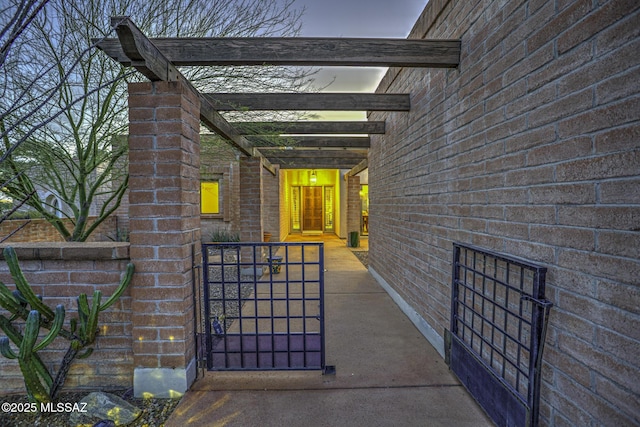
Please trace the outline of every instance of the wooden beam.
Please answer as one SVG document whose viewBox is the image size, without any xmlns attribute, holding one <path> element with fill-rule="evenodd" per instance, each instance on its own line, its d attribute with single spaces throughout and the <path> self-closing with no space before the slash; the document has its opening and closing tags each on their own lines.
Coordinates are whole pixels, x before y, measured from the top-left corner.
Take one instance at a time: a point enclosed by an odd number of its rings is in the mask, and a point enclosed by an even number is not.
<svg viewBox="0 0 640 427">
<path fill-rule="evenodd" d="M 125 55 L 130 59 L 130 65 L 134 67 L 151 81 L 172 81 L 183 80 L 191 89 L 194 93 L 198 94 L 201 103 L 200 114 L 200 119 L 210 130 L 218 134 L 246 155 L 251 156 L 256 154 L 254 148 L 248 140 L 237 132 L 213 107 L 207 98 L 198 92 L 192 85 L 175 67 L 149 40 L 137 27 L 129 17 L 111 17 L 111 24 L 116 30 Z M 275 168 L 265 158 L 265 168 L 275 175 Z"/>
<path fill-rule="evenodd" d="M 255 37 L 253 38 L 155 38 L 151 40 L 165 55 L 171 62 L 178 66 L 231 66 L 254 65 L 339 66 L 456 68 L 460 63 L 461 40 L 453 40 L 357 38 L 279 38 Z M 119 44 L 112 39 L 107 39 L 98 44 L 101 49 L 114 58 L 122 58 L 122 53 Z"/>
<path fill-rule="evenodd" d="M 232 125 L 240 134 L 247 135 L 299 134 L 385 134 L 385 121 L 290 121 L 288 122 L 231 122 Z"/>
<path fill-rule="evenodd" d="M 349 176 L 354 176 L 368 168 L 368 158 L 366 158 L 363 160 L 355 166 L 346 174 L 345 175 L 345 179 Z"/>
<path fill-rule="evenodd" d="M 287 159 L 285 163 L 278 161 L 278 159 L 272 159 L 274 163 L 278 165 L 280 169 L 333 169 L 350 170 L 354 165 L 354 163 L 349 161 L 344 161 L 340 159 L 304 159 L 300 160 L 296 159 Z"/>
<path fill-rule="evenodd" d="M 261 156 L 262 162 L 262 166 L 274 176 L 278 175 L 277 174 L 277 171 L 275 167 L 270 161 L 267 157 L 258 152 L 257 155 Z"/>
<path fill-rule="evenodd" d="M 121 46 L 123 55 L 129 59 L 129 65 L 134 67 L 151 81 L 176 81 L 180 75 L 179 71 L 175 67 L 163 54 L 138 28 L 129 17 L 123 16 L 116 16 L 111 18 L 111 25 L 115 29 L 118 36 L 118 42 Z"/>
<path fill-rule="evenodd" d="M 269 157 L 269 160 L 278 165 L 282 169 L 343 169 L 350 170 L 358 163 L 357 159 L 325 158 L 287 158 Z"/>
<path fill-rule="evenodd" d="M 256 147 L 273 146 L 281 147 L 283 146 L 290 147 L 294 149 L 299 148 L 352 148 L 365 149 L 370 147 L 370 140 L 369 136 L 361 137 L 320 136 L 271 136 L 267 137 L 257 136 L 250 136 L 246 138 Z"/>
<path fill-rule="evenodd" d="M 278 149 L 274 150 L 260 149 L 264 156 L 268 158 L 272 163 L 280 165 L 280 169 L 303 168 L 328 169 L 351 169 L 367 157 L 367 153 L 361 153 L 343 150 L 322 150 L 318 151 L 298 150 L 284 150 Z"/>
<path fill-rule="evenodd" d="M 268 158 L 278 157 L 279 158 L 297 158 L 301 159 L 303 158 L 307 159 L 320 158 L 338 158 L 343 159 L 356 160 L 355 165 L 368 156 L 366 151 L 362 152 L 343 150 L 299 150 L 277 149 L 260 148 L 259 151 Z"/>
<path fill-rule="evenodd" d="M 111 22 L 119 36 L 124 52 L 131 60 L 131 65 L 152 81 L 174 81 L 180 78 L 198 95 L 201 103 L 200 118 L 207 127 L 229 141 L 237 148 L 245 154 L 249 156 L 253 154 L 253 146 L 242 136 L 214 109 L 209 100 L 197 91 L 191 84 L 173 65 L 149 40 L 136 26 L 129 17 L 112 17 Z"/>
<path fill-rule="evenodd" d="M 199 94 L 201 103 L 200 114 L 200 119 L 207 128 L 216 133 L 229 142 L 244 154 L 248 156 L 254 156 L 254 146 L 246 138 L 236 131 L 234 127 L 215 110 L 207 98 Z"/>
<path fill-rule="evenodd" d="M 204 95 L 218 111 L 270 110 L 280 110 L 333 111 L 410 111 L 410 98 L 408 94 L 344 93 L 205 93 Z"/>
<path fill-rule="evenodd" d="M 200 119 L 207 128 L 219 135 L 244 154 L 248 156 L 256 156 L 263 157 L 263 167 L 269 171 L 272 175 L 276 176 L 276 170 L 269 160 L 263 156 L 247 138 L 242 135 L 214 109 L 210 102 L 199 93 L 201 103 L 200 112 Z"/>
</svg>

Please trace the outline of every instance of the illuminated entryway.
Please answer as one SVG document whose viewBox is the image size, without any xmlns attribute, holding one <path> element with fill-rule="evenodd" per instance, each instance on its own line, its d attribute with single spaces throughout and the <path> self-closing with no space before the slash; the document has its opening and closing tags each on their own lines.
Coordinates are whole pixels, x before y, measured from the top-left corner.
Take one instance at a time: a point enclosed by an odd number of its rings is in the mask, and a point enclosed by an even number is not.
<svg viewBox="0 0 640 427">
<path fill-rule="evenodd" d="M 339 216 L 340 170 L 316 169 L 297 169 L 282 171 L 285 175 L 285 184 L 283 188 L 287 195 L 284 208 L 290 219 L 290 233 L 338 233 L 340 222 Z"/>
</svg>

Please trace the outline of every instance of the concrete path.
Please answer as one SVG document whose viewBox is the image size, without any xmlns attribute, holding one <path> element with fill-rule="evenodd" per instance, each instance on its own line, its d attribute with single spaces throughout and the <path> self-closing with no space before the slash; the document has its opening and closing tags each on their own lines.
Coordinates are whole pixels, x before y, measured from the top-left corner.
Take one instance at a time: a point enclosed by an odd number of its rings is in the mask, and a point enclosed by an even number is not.
<svg viewBox="0 0 640 427">
<path fill-rule="evenodd" d="M 493 425 L 472 398 L 450 372 L 443 360 L 377 283 L 341 239 L 325 237 L 325 290 L 326 364 L 336 366 L 336 375 L 323 375 L 319 372 L 208 372 L 187 392 L 167 423 L 166 427 L 203 426 L 305 426 L 489 426 Z"/>
</svg>

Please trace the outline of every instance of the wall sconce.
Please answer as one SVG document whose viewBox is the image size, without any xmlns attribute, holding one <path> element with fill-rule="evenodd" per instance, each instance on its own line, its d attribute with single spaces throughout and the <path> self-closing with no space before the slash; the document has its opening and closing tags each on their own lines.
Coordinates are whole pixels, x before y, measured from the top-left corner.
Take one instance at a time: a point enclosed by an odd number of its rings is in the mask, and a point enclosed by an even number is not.
<svg viewBox="0 0 640 427">
<path fill-rule="evenodd" d="M 315 185 L 317 181 L 316 171 L 314 169 L 311 173 L 310 178 L 310 183 L 313 185 Z"/>
</svg>

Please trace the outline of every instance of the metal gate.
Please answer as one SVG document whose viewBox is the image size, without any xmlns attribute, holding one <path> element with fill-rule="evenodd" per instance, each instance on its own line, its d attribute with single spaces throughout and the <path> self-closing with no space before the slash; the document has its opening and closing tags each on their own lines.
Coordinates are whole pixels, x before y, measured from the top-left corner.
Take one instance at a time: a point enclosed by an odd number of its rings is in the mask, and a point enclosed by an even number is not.
<svg viewBox="0 0 640 427">
<path fill-rule="evenodd" d="M 321 370 L 325 368 L 324 318 L 324 259 L 323 242 L 306 243 L 279 242 L 275 243 L 239 243 L 203 244 L 204 286 L 204 320 L 206 361 L 208 370 Z"/>
<path fill-rule="evenodd" d="M 524 260 L 461 244 L 454 244 L 452 288 L 451 330 L 446 332 L 447 362 L 452 370 L 498 426 L 538 426 L 540 382 L 540 374 L 548 314 L 552 304 L 544 297 L 546 268 L 528 262 Z"/>
</svg>

